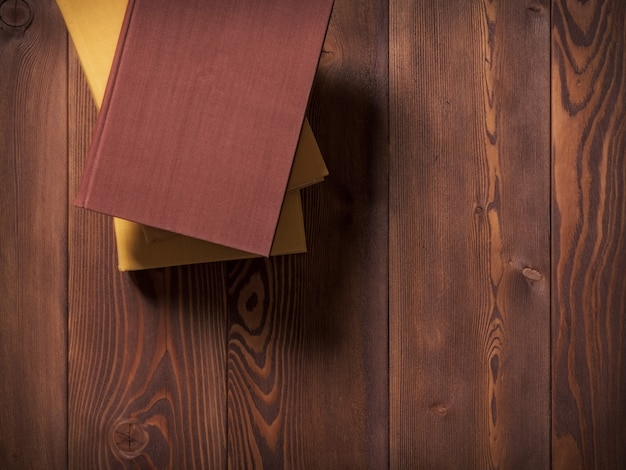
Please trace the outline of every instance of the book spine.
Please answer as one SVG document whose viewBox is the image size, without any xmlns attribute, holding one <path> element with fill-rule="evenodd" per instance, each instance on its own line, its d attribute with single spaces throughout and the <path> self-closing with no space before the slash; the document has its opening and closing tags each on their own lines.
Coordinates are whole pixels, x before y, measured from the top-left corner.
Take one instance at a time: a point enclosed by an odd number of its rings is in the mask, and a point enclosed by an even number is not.
<svg viewBox="0 0 626 470">
<path fill-rule="evenodd" d="M 114 90 L 118 70 L 122 59 L 124 46 L 135 5 L 135 0 L 129 0 L 126 10 L 115 54 L 97 121 L 96 126 L 86 160 L 80 185 L 74 200 L 74 205 L 87 209 L 94 176 L 97 170 L 100 153 L 100 141 L 105 129 L 107 120 L 106 118 L 108 110 Z"/>
</svg>

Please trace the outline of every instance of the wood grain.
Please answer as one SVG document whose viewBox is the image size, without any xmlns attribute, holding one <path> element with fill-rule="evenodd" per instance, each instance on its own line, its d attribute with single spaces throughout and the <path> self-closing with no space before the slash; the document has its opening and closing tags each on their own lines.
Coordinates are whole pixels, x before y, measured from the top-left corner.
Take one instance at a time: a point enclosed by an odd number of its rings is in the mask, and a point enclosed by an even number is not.
<svg viewBox="0 0 626 470">
<path fill-rule="evenodd" d="M 552 53 L 553 165 L 553 333 L 552 412 L 553 467 L 560 469 L 593 468 L 624 468 L 626 464 L 626 351 L 624 344 L 626 337 L 625 315 L 626 311 L 626 131 L 626 4 L 619 0 L 583 3 L 554 0 L 553 5 Z"/>
<path fill-rule="evenodd" d="M 216 264 L 119 274 L 116 268 L 115 246 L 112 219 L 70 206 L 69 284 L 69 468 L 223 468 L 226 464 L 226 287 L 224 264 Z M 86 152 L 93 130 L 95 109 L 73 50 L 69 65 L 70 100 L 69 104 L 70 202 L 77 188 Z"/>
<path fill-rule="evenodd" d="M 29 1 L 0 5 L 0 378 L 0 465 L 4 468 L 63 468 L 67 467 L 66 412 L 66 320 L 67 282 L 66 271 L 67 221 L 66 84 L 66 37 L 62 21 L 53 1 Z"/>
<path fill-rule="evenodd" d="M 1 3 L 0 9 L 0 91 L 0 457 L 1 468 L 546 468 L 621 468 L 626 466 L 626 350 L 626 279 L 626 78 L 626 4 L 618 0 L 587 2 L 559 0 L 548 2 L 480 1 L 337 0 L 310 102 L 309 117 L 330 171 L 328 180 L 303 192 L 309 254 L 120 274 L 116 269 L 115 243 L 110 219 L 71 206 L 95 123 L 95 108 L 53 1 Z"/>
<path fill-rule="evenodd" d="M 311 99 L 309 117 L 331 175 L 323 183 L 303 191 L 309 254 L 234 263 L 229 267 L 229 420 L 229 463 L 232 468 L 386 468 L 388 463 L 387 280 L 387 2 L 336 0 Z"/>
<path fill-rule="evenodd" d="M 549 317 L 550 313 L 549 124 L 549 8 L 545 2 L 490 1 L 414 2 L 395 0 L 390 2 L 390 410 L 391 468 L 545 468 L 549 466 Z"/>
</svg>

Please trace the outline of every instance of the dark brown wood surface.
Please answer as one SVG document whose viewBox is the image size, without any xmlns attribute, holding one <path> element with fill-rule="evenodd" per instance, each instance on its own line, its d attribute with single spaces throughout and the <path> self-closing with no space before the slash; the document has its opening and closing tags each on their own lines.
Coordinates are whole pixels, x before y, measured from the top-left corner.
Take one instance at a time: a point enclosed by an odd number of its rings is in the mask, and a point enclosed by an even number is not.
<svg viewBox="0 0 626 470">
<path fill-rule="evenodd" d="M 325 182 L 303 192 L 309 254 L 234 263 L 229 268 L 229 390 L 229 461 L 233 468 L 386 468 L 388 458 L 387 323 L 387 102 L 386 3 L 381 1 L 336 0 L 311 99 L 309 118 L 330 172 Z"/>
<path fill-rule="evenodd" d="M 549 241 L 550 167 L 549 4 L 520 2 L 412 2 L 400 0 L 390 2 L 390 332 L 391 468 L 547 468 L 550 460 L 549 431 L 550 246 Z"/>
<path fill-rule="evenodd" d="M 0 468 L 63 468 L 67 465 L 66 434 L 67 373 L 66 334 L 67 277 L 66 272 L 67 227 L 66 70 L 67 37 L 54 1 L 40 1 L 27 7 L 21 2 L 0 4 Z"/>
<path fill-rule="evenodd" d="M 557 0 L 553 3 L 552 56 L 553 159 L 554 163 L 553 238 L 553 390 L 552 435 L 554 467 L 560 469 L 593 468 L 624 468 L 626 463 L 626 275 L 626 5 L 622 0 L 582 3 Z"/>
<path fill-rule="evenodd" d="M 434 2 L 336 0 L 307 113 L 331 173 L 325 182 L 303 191 L 309 254 L 119 274 L 111 219 L 72 206 L 97 112 L 53 1 L 11 0 L 0 3 L 0 377 L 0 468 L 519 468 L 623 468 L 626 464 L 625 358 L 626 268 L 625 56 L 626 4 L 618 0 L 591 2 L 490 0 Z"/>
</svg>

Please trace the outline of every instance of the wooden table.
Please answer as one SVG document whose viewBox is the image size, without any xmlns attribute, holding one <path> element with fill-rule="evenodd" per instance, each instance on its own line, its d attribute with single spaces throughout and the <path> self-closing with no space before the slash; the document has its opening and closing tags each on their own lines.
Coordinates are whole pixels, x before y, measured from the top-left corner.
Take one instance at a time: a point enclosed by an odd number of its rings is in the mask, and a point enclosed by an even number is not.
<svg viewBox="0 0 626 470">
<path fill-rule="evenodd" d="M 308 114 L 331 174 L 327 181 L 303 192 L 310 253 L 303 255 L 125 273 L 118 273 L 111 219 L 71 206 L 95 122 L 95 109 L 54 0 L 7 0 L 0 4 L 0 466 L 4 468 L 396 468 L 620 468 L 626 465 L 626 356 L 626 161 L 626 4 L 621 0 L 598 2 L 485 0 L 436 2 L 397 0 L 336 0 L 311 99 Z"/>
</svg>

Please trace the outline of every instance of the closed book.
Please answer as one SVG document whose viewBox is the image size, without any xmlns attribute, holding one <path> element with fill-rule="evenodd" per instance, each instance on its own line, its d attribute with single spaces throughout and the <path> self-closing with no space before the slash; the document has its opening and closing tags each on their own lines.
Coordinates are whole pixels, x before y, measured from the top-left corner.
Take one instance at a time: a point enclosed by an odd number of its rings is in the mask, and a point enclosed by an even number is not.
<svg viewBox="0 0 626 470">
<path fill-rule="evenodd" d="M 132 0 L 128 6 L 96 130 L 76 201 L 77 205 L 177 233 L 265 256 L 270 252 L 304 116 L 304 112 L 332 4 L 331 0 L 303 3 L 292 0 L 277 0 L 269 4 L 247 0 L 224 2 L 189 0 L 180 2 Z"/>
<path fill-rule="evenodd" d="M 97 107 L 100 108 L 128 0 L 57 0 Z M 252 256 L 247 253 L 117 218 L 114 222 L 116 236 L 119 270 L 126 271 L 243 258 Z M 305 118 L 288 184 L 289 191 L 302 188 L 323 180 L 328 173 L 310 126 Z M 278 255 L 306 252 L 306 241 L 298 193 L 292 197 L 287 196 L 280 215 L 271 255 Z M 168 238 L 166 243 L 151 243 Z"/>
</svg>

